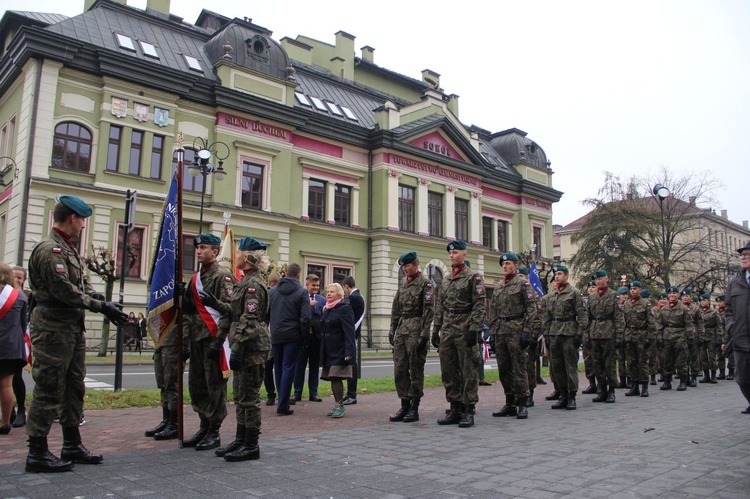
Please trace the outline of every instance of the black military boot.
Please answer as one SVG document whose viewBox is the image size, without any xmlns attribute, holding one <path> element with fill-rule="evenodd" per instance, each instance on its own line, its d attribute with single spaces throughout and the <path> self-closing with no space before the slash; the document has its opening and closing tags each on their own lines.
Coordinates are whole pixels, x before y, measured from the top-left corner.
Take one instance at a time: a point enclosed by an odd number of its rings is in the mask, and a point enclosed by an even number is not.
<svg viewBox="0 0 750 499">
<path fill-rule="evenodd" d="M 468 404 L 466 406 L 461 419 L 458 425 L 461 428 L 465 428 L 472 427 L 474 424 L 475 404 Z"/>
<path fill-rule="evenodd" d="M 626 387 L 627 389 L 631 389 L 633 384 L 632 379 L 628 376 L 626 376 Z"/>
<path fill-rule="evenodd" d="M 600 384 L 601 390 L 593 400 L 592 398 L 592 402 L 606 402 L 608 395 L 607 390 L 605 390 L 606 386 Z"/>
<path fill-rule="evenodd" d="M 711 370 L 713 371 L 710 371 L 710 383 L 712 384 L 716 384 L 717 382 L 715 371 Z"/>
<path fill-rule="evenodd" d="M 419 421 L 419 415 L 418 411 L 420 403 L 420 397 L 413 397 L 409 408 L 407 412 L 403 418 L 403 422 L 407 423 Z"/>
<path fill-rule="evenodd" d="M 178 427 L 177 422 L 178 414 L 176 410 L 169 410 L 169 418 L 167 426 L 162 431 L 155 434 L 153 438 L 156 440 L 169 440 L 178 438 Z"/>
<path fill-rule="evenodd" d="M 616 386 L 615 384 L 615 388 L 619 388 L 622 389 L 627 388 L 627 381 L 626 376 L 619 376 L 619 382 Z"/>
<path fill-rule="evenodd" d="M 659 390 L 672 390 L 672 376 L 670 375 L 666 375 L 665 374 L 663 383 Z"/>
<path fill-rule="evenodd" d="M 565 408 L 567 410 L 576 410 L 576 391 L 570 391 L 568 394 L 567 400 L 567 404 Z"/>
<path fill-rule="evenodd" d="M 389 418 L 390 421 L 395 422 L 402 421 L 409 410 L 410 406 L 410 401 L 407 399 L 401 399 L 401 407 L 394 415 Z"/>
<path fill-rule="evenodd" d="M 592 394 L 597 393 L 597 385 L 595 377 L 592 376 L 587 378 L 589 381 L 589 385 L 586 389 L 582 390 L 582 394 Z"/>
<path fill-rule="evenodd" d="M 74 469 L 74 463 L 63 459 L 59 459 L 48 450 L 47 437 L 29 437 L 29 451 L 26 459 L 25 470 L 27 472 L 48 473 L 68 471 Z"/>
<path fill-rule="evenodd" d="M 718 374 L 716 378 L 718 380 L 724 380 L 726 379 L 725 375 L 725 371 L 723 368 L 718 370 Z"/>
<path fill-rule="evenodd" d="M 631 389 L 627 392 L 625 394 L 626 397 L 634 396 L 638 396 L 640 395 L 640 391 L 638 383 L 633 382 L 632 385 Z"/>
<path fill-rule="evenodd" d="M 75 463 L 86 464 L 100 464 L 103 460 L 103 455 L 90 453 L 82 443 L 78 425 L 71 427 L 62 427 L 63 439 L 63 445 L 60 456 L 62 460 L 71 461 Z"/>
<path fill-rule="evenodd" d="M 606 399 L 605 402 L 608 403 L 615 403 L 615 387 L 614 385 L 610 385 L 606 395 Z"/>
<path fill-rule="evenodd" d="M 461 421 L 462 417 L 462 404 L 459 402 L 450 402 L 450 409 L 446 412 L 445 416 L 437 421 L 437 424 L 442 425 L 457 424 Z"/>
<path fill-rule="evenodd" d="M 235 450 L 224 455 L 224 459 L 231 462 L 236 462 L 250 460 L 255 460 L 259 459 L 260 455 L 258 440 L 259 433 L 258 430 L 246 428 L 243 444 Z"/>
<path fill-rule="evenodd" d="M 688 376 L 688 387 L 694 388 L 697 387 L 697 379 L 695 375 L 691 375 L 693 376 Z"/>
<path fill-rule="evenodd" d="M 199 429 L 193 436 L 188 439 L 183 441 L 183 447 L 194 447 L 201 442 L 208 432 L 209 427 L 210 425 L 208 420 L 201 419 Z"/>
<path fill-rule="evenodd" d="M 166 427 L 169 421 L 169 411 L 167 407 L 163 407 L 163 417 L 162 421 L 153 428 L 145 431 L 145 436 L 150 437 L 154 437 L 155 434 L 163 431 Z"/>
<path fill-rule="evenodd" d="M 688 375 L 680 375 L 680 383 L 676 390 L 677 391 L 685 391 L 687 388 L 687 381 Z"/>
<path fill-rule="evenodd" d="M 711 376 L 708 369 L 704 369 L 702 378 L 698 383 L 704 384 L 705 383 L 710 383 L 711 381 Z"/>
<path fill-rule="evenodd" d="M 533 398 L 534 394 L 534 390 L 532 389 L 530 389 L 530 394 L 526 401 L 526 407 L 534 407 L 535 403 Z"/>
<path fill-rule="evenodd" d="M 656 379 L 656 375 L 654 374 L 653 373 L 650 377 L 650 385 L 655 386 L 657 383 Z"/>
<path fill-rule="evenodd" d="M 560 398 L 556 403 L 551 406 L 551 409 L 566 409 L 568 403 L 568 399 L 569 393 L 565 392 L 563 392 Z"/>
<path fill-rule="evenodd" d="M 658 377 L 657 382 L 662 383 L 666 382 L 666 378 L 667 376 L 662 372 L 659 373 L 659 379 Z"/>
<path fill-rule="evenodd" d="M 560 398 L 561 394 L 557 387 L 555 387 L 554 391 L 549 395 L 545 397 L 545 400 L 557 400 Z"/>
<path fill-rule="evenodd" d="M 215 451 L 215 455 L 219 457 L 223 457 L 227 454 L 233 452 L 243 445 L 245 433 L 246 433 L 244 425 L 241 424 L 237 424 L 236 431 L 235 440 L 234 440 L 226 446 L 217 448 Z"/>
<path fill-rule="evenodd" d="M 729 368 L 728 371 L 728 373 L 726 377 L 727 380 L 734 380 L 734 368 Z"/>
<path fill-rule="evenodd" d="M 514 404 L 514 400 L 513 396 L 506 395 L 506 404 L 502 407 L 500 411 L 494 412 L 492 414 L 493 417 L 503 417 L 516 416 L 518 412 L 517 408 Z"/>
<path fill-rule="evenodd" d="M 643 397 L 649 397 L 649 393 L 648 389 L 649 383 L 642 383 L 641 392 L 640 396 Z"/>
<path fill-rule="evenodd" d="M 26 415 L 25 408 L 19 407 L 14 419 L 13 417 L 10 425 L 14 428 L 24 427 L 26 423 Z"/>
<path fill-rule="evenodd" d="M 516 401 L 517 407 L 517 412 L 516 419 L 528 419 L 528 413 L 526 403 L 528 397 L 517 397 Z"/>
<path fill-rule="evenodd" d="M 213 449 L 218 447 L 221 445 L 220 434 L 221 422 L 216 424 L 211 424 L 208 431 L 204 437 L 195 447 L 196 451 L 201 451 Z"/>
</svg>

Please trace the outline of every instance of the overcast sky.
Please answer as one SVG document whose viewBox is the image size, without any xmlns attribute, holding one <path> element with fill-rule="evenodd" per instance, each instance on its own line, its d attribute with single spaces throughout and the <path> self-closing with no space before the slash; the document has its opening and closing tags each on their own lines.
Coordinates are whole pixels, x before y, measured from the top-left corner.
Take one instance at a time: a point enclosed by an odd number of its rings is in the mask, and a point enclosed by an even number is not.
<svg viewBox="0 0 750 499">
<path fill-rule="evenodd" d="M 334 45 L 334 33 L 341 30 L 356 36 L 355 48 L 374 46 L 376 64 L 417 79 L 425 67 L 440 73 L 443 91 L 460 95 L 460 120 L 467 125 L 474 124 L 494 132 L 514 127 L 523 130 L 544 149 L 552 163 L 554 187 L 564 192 L 562 200 L 553 207 L 554 223 L 565 225 L 587 212 L 580 200 L 596 195 L 606 169 L 624 177 L 651 172 L 663 165 L 677 172 L 710 170 L 723 184 L 715 210 L 728 209 L 730 219 L 738 223 L 750 219 L 747 190 L 750 186 L 745 147 L 750 143 L 750 29 L 750 2 L 744 0 L 604 1 L 512 1 L 431 3 L 385 0 L 367 3 L 338 0 L 263 2 L 172 0 L 170 12 L 194 23 L 203 6 L 228 17 L 246 17 L 273 31 L 275 40 L 302 34 Z M 52 12 L 72 16 L 82 13 L 84 0 L 2 0 L 4 9 Z M 127 0 L 129 5 L 145 9 L 146 0 Z"/>
</svg>

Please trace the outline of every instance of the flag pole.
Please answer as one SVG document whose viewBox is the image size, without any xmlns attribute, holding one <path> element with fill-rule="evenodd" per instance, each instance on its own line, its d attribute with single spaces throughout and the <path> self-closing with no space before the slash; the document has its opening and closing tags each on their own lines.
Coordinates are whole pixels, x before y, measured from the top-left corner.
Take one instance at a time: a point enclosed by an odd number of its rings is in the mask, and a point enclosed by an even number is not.
<svg viewBox="0 0 750 499">
<path fill-rule="evenodd" d="M 183 406 L 183 379 L 184 375 L 183 342 L 183 298 L 181 294 L 175 293 L 177 348 L 177 403 L 178 447 L 183 448 L 184 427 Z M 179 282 L 183 282 L 182 264 L 183 260 L 183 179 L 184 158 L 183 135 L 180 131 L 177 137 L 177 167 L 176 171 L 177 187 L 177 230 L 175 276 L 175 290 Z"/>
</svg>

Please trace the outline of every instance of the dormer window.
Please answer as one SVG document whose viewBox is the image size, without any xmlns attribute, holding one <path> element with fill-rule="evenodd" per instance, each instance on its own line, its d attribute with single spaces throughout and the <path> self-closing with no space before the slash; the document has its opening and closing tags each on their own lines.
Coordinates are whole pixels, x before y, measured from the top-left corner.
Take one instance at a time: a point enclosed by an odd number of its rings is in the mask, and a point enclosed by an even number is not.
<svg viewBox="0 0 750 499">
<path fill-rule="evenodd" d="M 315 107 L 316 108 L 321 111 L 327 112 L 328 110 L 322 100 L 314 96 L 309 96 L 312 101 Z"/>
<path fill-rule="evenodd" d="M 139 41 L 143 52 L 145 56 L 154 58 L 158 59 L 159 57 L 158 52 L 157 54 L 156 48 L 153 44 L 143 41 Z"/>
<path fill-rule="evenodd" d="M 117 33 L 115 35 L 117 39 L 119 47 L 127 50 L 135 52 L 135 48 L 132 40 L 129 36 Z"/>
<path fill-rule="evenodd" d="M 312 107 L 309 101 L 305 95 L 301 93 L 297 92 L 295 92 L 295 96 L 300 104 L 308 107 Z"/>
<path fill-rule="evenodd" d="M 269 62 L 269 52 L 270 46 L 268 41 L 262 35 L 256 35 L 251 38 L 246 40 L 247 54 L 250 57 L 261 62 Z"/>
<path fill-rule="evenodd" d="M 204 71 L 203 70 L 197 58 L 194 57 L 186 54 L 182 54 L 185 59 L 188 65 L 191 70 L 197 71 L 202 73 Z"/>
</svg>

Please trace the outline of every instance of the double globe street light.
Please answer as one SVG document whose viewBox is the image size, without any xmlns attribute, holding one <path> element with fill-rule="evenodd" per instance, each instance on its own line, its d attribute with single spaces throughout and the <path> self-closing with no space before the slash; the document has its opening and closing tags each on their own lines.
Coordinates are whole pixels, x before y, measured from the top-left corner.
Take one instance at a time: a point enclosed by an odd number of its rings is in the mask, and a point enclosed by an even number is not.
<svg viewBox="0 0 750 499">
<path fill-rule="evenodd" d="M 216 177 L 217 181 L 223 181 L 227 174 L 223 167 L 223 163 L 230 153 L 229 147 L 224 143 L 220 141 L 210 142 L 198 136 L 193 143 L 193 148 L 196 152 L 193 161 L 188 167 L 188 171 L 192 177 L 202 176 L 199 229 L 199 234 L 203 233 L 202 227 L 203 223 L 204 201 L 207 177 L 212 174 Z M 208 161 L 214 156 L 218 161 L 218 167 Z"/>
<path fill-rule="evenodd" d="M 667 259 L 668 259 L 668 250 L 665 232 L 664 211 L 663 203 L 666 198 L 670 196 L 671 192 L 668 188 L 657 182 L 652 189 L 653 194 L 659 198 L 659 202 L 661 217 L 662 241 L 662 247 L 663 267 L 664 271 L 663 278 L 665 289 L 668 289 L 670 285 L 669 280 L 669 275 Z"/>
</svg>

